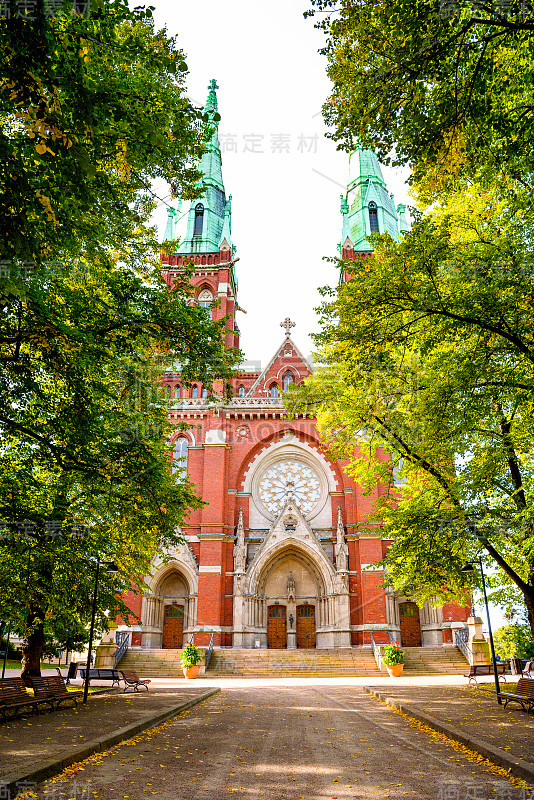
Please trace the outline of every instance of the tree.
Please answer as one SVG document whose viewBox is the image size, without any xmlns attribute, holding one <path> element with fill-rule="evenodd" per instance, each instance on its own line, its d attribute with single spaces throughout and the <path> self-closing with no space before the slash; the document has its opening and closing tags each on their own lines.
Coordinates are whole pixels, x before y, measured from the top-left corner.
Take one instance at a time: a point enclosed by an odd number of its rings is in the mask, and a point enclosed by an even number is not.
<svg viewBox="0 0 534 800">
<path fill-rule="evenodd" d="M 495 633 L 494 638 L 495 648 L 498 655 L 503 659 L 514 658 L 521 658 L 530 659 L 534 658 L 534 639 L 528 626 L 513 624 L 500 627 Z"/>
<path fill-rule="evenodd" d="M 528 132 L 534 107 L 532 88 L 534 22 L 525 4 L 457 3 L 348 0 L 312 0 L 313 12 L 327 12 L 319 24 L 328 34 L 325 51 L 334 90 L 323 110 L 339 146 L 351 150 L 357 140 L 377 150 L 382 159 L 412 167 L 412 182 L 424 211 L 417 212 L 413 232 L 397 244 L 387 237 L 373 238 L 374 259 L 340 264 L 353 277 L 324 308 L 319 358 L 325 364 L 294 399 L 294 408 L 310 403 L 318 405 L 321 430 L 332 448 L 352 458 L 353 471 L 369 491 L 378 481 L 380 497 L 369 524 L 381 524 L 393 543 L 385 560 L 391 584 L 421 599 L 455 597 L 468 586 L 460 570 L 462 562 L 482 548 L 489 566 L 498 566 L 497 574 L 490 573 L 495 598 L 507 604 L 520 593 L 534 631 L 534 538 L 532 534 L 532 440 L 533 291 L 531 178 L 534 155 Z"/>
<path fill-rule="evenodd" d="M 531 188 L 534 158 L 530 134 L 534 113 L 534 60 L 531 52 L 534 27 L 532 5 L 518 0 L 500 4 L 484 0 L 445 3 L 438 0 L 372 0 L 311 0 L 312 14 L 321 13 L 319 25 L 329 34 L 324 51 L 328 58 L 328 72 L 333 84 L 332 94 L 324 108 L 326 121 L 335 127 L 331 136 L 350 151 L 357 140 L 377 150 L 381 159 L 409 165 L 413 171 L 413 181 L 430 195 L 448 189 L 458 177 L 485 179 L 490 183 L 499 175 L 518 182 L 518 187 Z"/>
<path fill-rule="evenodd" d="M 384 537 L 393 541 L 385 560 L 390 583 L 421 600 L 455 598 L 469 587 L 459 567 L 481 549 L 498 571 L 491 579 L 499 586 L 517 586 L 528 611 L 529 624 L 534 627 L 533 443 L 534 359 L 534 280 L 529 232 L 533 229 L 531 214 L 511 215 L 497 188 L 487 192 L 475 185 L 469 194 L 462 190 L 416 221 L 412 231 L 398 243 L 386 235 L 373 238 L 375 256 L 341 264 L 352 276 L 322 307 L 322 331 L 317 337 L 320 366 L 302 390 L 287 395 L 286 401 L 293 412 L 310 406 L 317 408 L 319 429 L 326 445 L 339 457 L 349 458 L 353 472 L 367 492 L 379 485 L 379 497 L 369 524 L 382 524 Z"/>
<path fill-rule="evenodd" d="M 0 212 L 1 283 L 0 370 L 2 448 L 0 452 L 0 616 L 24 635 L 23 676 L 39 674 L 39 661 L 46 635 L 88 623 L 97 559 L 117 561 L 119 576 L 101 574 L 98 626 L 106 627 L 106 611 L 128 613 L 119 596 L 124 587 L 141 588 L 154 553 L 181 540 L 178 526 L 200 502 L 191 484 L 170 470 L 168 408 L 158 386 L 165 369 L 180 368 L 185 384 L 196 378 L 208 386 L 230 377 L 237 353 L 224 350 L 224 323 L 213 322 L 193 302 L 186 269 L 169 291 L 159 272 L 159 246 L 148 220 L 155 204 L 151 186 L 154 177 L 167 180 L 173 193 L 194 197 L 198 175 L 195 164 L 211 131 L 183 94 L 183 76 L 186 66 L 174 40 L 153 29 L 149 10 L 130 10 L 122 0 L 96 3 L 88 19 L 67 9 L 52 18 L 39 0 L 32 20 L 12 14 L 0 31 L 3 55 L 0 113 L 4 124 L 0 136 L 2 188 L 7 199 Z"/>
</svg>

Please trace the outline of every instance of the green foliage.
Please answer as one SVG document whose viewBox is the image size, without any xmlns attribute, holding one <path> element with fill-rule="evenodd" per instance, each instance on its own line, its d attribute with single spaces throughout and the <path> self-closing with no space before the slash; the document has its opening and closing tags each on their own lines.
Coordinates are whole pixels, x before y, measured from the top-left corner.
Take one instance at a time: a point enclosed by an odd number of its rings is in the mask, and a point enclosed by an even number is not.
<svg viewBox="0 0 534 800">
<path fill-rule="evenodd" d="M 202 655 L 199 649 L 192 644 L 187 642 L 182 653 L 182 666 L 188 669 L 201 663 L 202 659 Z"/>
<path fill-rule="evenodd" d="M 529 627 L 525 625 L 514 625 L 502 626 L 493 634 L 496 653 L 503 659 L 511 658 L 534 659 L 534 638 Z"/>
<path fill-rule="evenodd" d="M 392 644 L 381 646 L 381 661 L 387 666 L 391 666 L 404 663 L 404 650 L 396 643 Z"/>
<path fill-rule="evenodd" d="M 26 669 L 38 671 L 39 655 L 47 636 L 57 639 L 62 630 L 78 631 L 89 622 L 97 559 L 118 563 L 118 576 L 101 571 L 97 629 L 107 627 L 106 612 L 129 615 L 119 596 L 124 588 L 140 589 L 154 554 L 181 541 L 179 527 L 189 512 L 201 504 L 191 483 L 169 469 L 169 438 L 177 429 L 168 423 L 166 402 L 158 386 L 166 370 L 180 370 L 184 384 L 198 379 L 206 386 L 229 379 L 237 353 L 224 350 L 224 322 L 213 322 L 192 302 L 187 269 L 169 289 L 160 276 L 159 245 L 149 219 L 156 203 L 151 187 L 154 178 L 167 181 L 174 196 L 194 197 L 199 174 L 195 166 L 210 132 L 184 94 L 185 57 L 172 38 L 153 28 L 149 10 L 130 9 L 122 0 L 101 0 L 86 18 L 69 11 L 50 17 L 38 1 L 33 20 L 13 14 L 0 27 L 3 58 L 0 80 L 0 185 L 5 201 L 0 210 L 0 396 L 0 518 L 3 522 L 0 541 L 0 619 L 10 620 L 25 637 Z"/>
<path fill-rule="evenodd" d="M 519 0 L 500 5 L 491 1 L 444 3 L 435 0 L 342 0 L 311 0 L 312 12 L 322 12 L 319 24 L 329 34 L 324 52 L 328 58 L 328 72 L 333 84 L 332 94 L 324 108 L 325 120 L 335 128 L 333 138 L 350 151 L 357 139 L 377 149 L 382 159 L 392 158 L 396 163 L 409 164 L 419 185 L 423 184 L 430 194 L 452 185 L 459 176 L 494 179 L 495 175 L 511 177 L 530 189 L 534 160 L 530 133 L 534 115 L 534 61 L 532 53 L 533 24 L 530 10 Z"/>
<path fill-rule="evenodd" d="M 362 489 L 373 496 L 373 511 L 366 523 L 394 541 L 384 561 L 389 583 L 418 601 L 467 598 L 471 586 L 459 567 L 482 550 L 488 566 L 493 600 L 513 606 L 519 593 L 534 632 L 533 440 L 534 292 L 532 179 L 534 156 L 529 130 L 534 107 L 532 41 L 534 26 L 518 0 L 508 4 L 505 12 L 490 2 L 443 4 L 428 0 L 407 3 L 402 0 L 311 0 L 312 11 L 326 12 L 319 24 L 329 34 L 325 51 L 334 91 L 323 111 L 340 146 L 351 150 L 357 140 L 378 150 L 382 159 L 409 166 L 425 214 L 416 211 L 413 230 L 397 244 L 386 236 L 374 237 L 375 258 L 340 264 L 352 277 L 322 308 L 322 332 L 317 338 L 321 367 L 303 389 L 286 399 L 293 410 L 318 409 L 320 433 L 335 455 L 346 458 Z"/>
<path fill-rule="evenodd" d="M 496 591 L 516 585 L 534 623 L 534 548 L 532 496 L 534 491 L 533 427 L 534 343 L 534 278 L 528 233 L 532 228 L 532 213 L 526 210 L 512 217 L 497 190 L 485 192 L 475 184 L 469 193 L 464 190 L 434 206 L 431 214 L 416 220 L 412 231 L 398 244 L 386 236 L 375 238 L 375 257 L 344 264 L 352 278 L 323 305 L 318 361 L 322 365 L 302 389 L 285 397 L 292 411 L 318 409 L 319 431 L 334 456 L 349 459 L 350 469 L 365 492 L 374 496 L 374 510 L 366 524 L 382 526 L 382 536 L 394 540 L 385 561 L 389 582 L 418 601 L 464 597 L 470 585 L 459 567 L 481 548 L 500 568 L 491 579 Z"/>
</svg>

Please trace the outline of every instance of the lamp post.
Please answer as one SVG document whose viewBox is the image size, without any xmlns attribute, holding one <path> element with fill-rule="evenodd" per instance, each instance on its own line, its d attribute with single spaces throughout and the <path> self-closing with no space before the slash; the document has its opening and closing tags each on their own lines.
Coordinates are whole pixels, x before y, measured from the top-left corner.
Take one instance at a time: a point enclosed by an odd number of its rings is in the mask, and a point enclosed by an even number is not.
<svg viewBox="0 0 534 800">
<path fill-rule="evenodd" d="M 493 636 L 492 632 L 486 588 L 483 566 L 481 557 L 479 556 L 474 559 L 479 563 L 481 574 L 484 599 L 487 617 L 493 668 L 495 685 L 496 689 L 497 702 L 502 706 L 502 701 L 499 695 L 500 691 L 499 679 L 498 679 L 496 659 Z M 465 573 L 470 573 L 474 571 L 474 566 L 472 562 L 467 562 L 461 567 L 461 571 Z"/>
<path fill-rule="evenodd" d="M 3 657 L 2 678 L 2 680 L 5 676 L 7 657 L 9 647 L 9 643 L 11 630 L 11 623 L 9 621 L 7 634 L 6 639 L 5 649 Z"/>
<path fill-rule="evenodd" d="M 97 606 L 98 586 L 100 565 L 101 563 L 99 557 L 96 562 L 95 583 L 93 597 L 89 642 L 84 685 L 83 703 L 87 702 L 90 680 L 91 659 L 94 631 L 95 621 Z M 117 573 L 118 569 L 114 562 L 108 562 L 106 565 L 106 571 L 109 573 Z"/>
</svg>

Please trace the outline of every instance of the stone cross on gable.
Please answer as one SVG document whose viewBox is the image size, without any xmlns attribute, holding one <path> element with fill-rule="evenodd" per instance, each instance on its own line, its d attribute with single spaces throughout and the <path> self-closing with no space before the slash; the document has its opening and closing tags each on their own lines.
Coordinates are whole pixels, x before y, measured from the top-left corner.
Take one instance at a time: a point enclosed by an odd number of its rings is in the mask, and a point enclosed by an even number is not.
<svg viewBox="0 0 534 800">
<path fill-rule="evenodd" d="M 292 322 L 289 317 L 286 317 L 284 321 L 280 323 L 280 326 L 285 328 L 286 333 L 285 331 L 286 338 L 290 338 L 290 332 L 291 328 L 296 326 L 296 323 Z"/>
</svg>

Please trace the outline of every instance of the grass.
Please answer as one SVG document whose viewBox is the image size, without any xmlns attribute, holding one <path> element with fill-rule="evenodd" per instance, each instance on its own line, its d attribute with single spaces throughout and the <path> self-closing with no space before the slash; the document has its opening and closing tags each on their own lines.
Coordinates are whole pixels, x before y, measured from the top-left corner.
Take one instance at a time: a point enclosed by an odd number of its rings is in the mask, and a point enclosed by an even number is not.
<svg viewBox="0 0 534 800">
<path fill-rule="evenodd" d="M 511 693 L 515 693 L 517 686 L 517 682 L 503 682 L 501 684 L 501 691 Z M 495 684 L 487 682 L 487 683 L 477 685 L 477 688 L 494 693 L 495 693 Z"/>
</svg>

